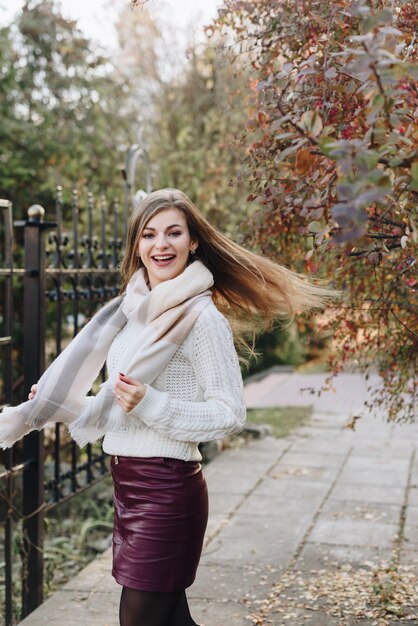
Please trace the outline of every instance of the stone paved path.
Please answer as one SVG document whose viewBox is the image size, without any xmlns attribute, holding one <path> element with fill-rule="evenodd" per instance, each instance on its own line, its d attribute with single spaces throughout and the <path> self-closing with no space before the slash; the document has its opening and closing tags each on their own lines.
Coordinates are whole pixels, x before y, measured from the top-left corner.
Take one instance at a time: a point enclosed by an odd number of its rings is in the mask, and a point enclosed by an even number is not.
<svg viewBox="0 0 418 626">
<path fill-rule="evenodd" d="M 401 542 L 401 561 L 415 566 L 418 546 L 418 460 L 415 455 L 418 442 L 418 425 L 389 425 L 381 419 L 368 416 L 358 421 L 355 432 L 345 427 L 367 396 L 365 385 L 358 375 L 345 375 L 336 381 L 336 390 L 319 397 L 307 396 L 303 402 L 297 389 L 312 384 L 321 384 L 325 376 L 310 377 L 278 373 L 247 386 L 247 402 L 249 406 L 264 406 L 309 403 L 314 403 L 314 415 L 309 425 L 280 440 L 269 438 L 252 442 L 245 448 L 226 450 L 206 468 L 211 507 L 206 543 L 197 579 L 188 592 L 194 619 L 204 626 L 249 626 L 247 617 L 267 595 L 272 585 L 291 564 L 300 572 L 321 568 L 332 570 L 344 563 L 353 565 L 376 564 L 390 557 L 393 547 Z M 110 553 L 106 552 L 22 622 L 22 626 L 74 626 L 117 626 L 119 588 L 110 576 Z M 278 613 L 274 626 L 310 624 L 314 626 L 340 626 L 341 622 L 323 614 L 300 610 L 284 622 Z"/>
</svg>

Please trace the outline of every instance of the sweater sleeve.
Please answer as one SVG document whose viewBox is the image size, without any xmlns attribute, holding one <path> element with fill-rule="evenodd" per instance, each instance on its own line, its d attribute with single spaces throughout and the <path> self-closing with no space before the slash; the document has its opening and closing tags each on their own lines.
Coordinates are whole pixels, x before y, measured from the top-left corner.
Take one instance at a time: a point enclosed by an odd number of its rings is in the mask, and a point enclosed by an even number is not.
<svg viewBox="0 0 418 626">
<path fill-rule="evenodd" d="M 227 321 L 215 310 L 216 314 L 203 312 L 197 321 L 193 330 L 194 338 L 191 362 L 197 381 L 204 393 L 204 401 L 186 401 L 170 397 L 168 392 L 155 390 L 151 385 L 146 385 L 146 392 L 144 397 L 128 415 L 139 417 L 150 427 L 173 438 L 181 441 L 200 442 L 221 438 L 242 431 L 246 413 L 242 379 L 237 355 L 234 346 L 232 332 Z"/>
</svg>

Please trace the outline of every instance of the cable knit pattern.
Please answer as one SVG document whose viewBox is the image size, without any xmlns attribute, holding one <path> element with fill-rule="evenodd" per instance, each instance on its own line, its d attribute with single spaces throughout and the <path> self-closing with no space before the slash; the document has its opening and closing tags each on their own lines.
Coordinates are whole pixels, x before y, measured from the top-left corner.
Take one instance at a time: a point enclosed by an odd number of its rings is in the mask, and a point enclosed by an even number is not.
<svg viewBox="0 0 418 626">
<path fill-rule="evenodd" d="M 103 445 L 105 452 L 116 455 L 145 457 L 158 456 L 178 458 L 186 460 L 202 460 L 197 443 L 223 437 L 241 431 L 245 418 L 245 409 L 242 379 L 231 330 L 227 321 L 211 302 L 200 315 L 191 332 L 152 385 L 146 385 L 146 395 L 130 413 L 128 424 L 105 434 Z M 118 364 L 125 349 L 135 341 L 138 332 L 137 323 L 130 320 L 115 338 L 109 351 L 107 362 L 109 375 L 119 371 Z"/>
</svg>

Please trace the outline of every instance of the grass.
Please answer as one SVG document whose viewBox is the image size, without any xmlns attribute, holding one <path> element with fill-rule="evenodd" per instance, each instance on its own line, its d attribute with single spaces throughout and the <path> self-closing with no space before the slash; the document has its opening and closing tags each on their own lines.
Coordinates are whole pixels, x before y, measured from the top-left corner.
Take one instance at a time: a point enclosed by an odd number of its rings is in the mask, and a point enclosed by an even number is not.
<svg viewBox="0 0 418 626">
<path fill-rule="evenodd" d="M 305 363 L 295 367 L 294 372 L 302 374 L 310 374 L 327 373 L 330 371 L 330 367 L 328 363 L 321 360 L 316 361 L 312 360 L 312 361 Z"/>
<path fill-rule="evenodd" d="M 309 420 L 314 409 L 310 406 L 295 407 L 293 406 L 287 406 L 285 407 L 250 409 L 247 410 L 247 422 L 250 424 L 268 424 L 272 426 L 273 431 L 272 433 L 275 438 L 282 438 L 288 436 L 293 430 L 306 424 Z"/>
</svg>

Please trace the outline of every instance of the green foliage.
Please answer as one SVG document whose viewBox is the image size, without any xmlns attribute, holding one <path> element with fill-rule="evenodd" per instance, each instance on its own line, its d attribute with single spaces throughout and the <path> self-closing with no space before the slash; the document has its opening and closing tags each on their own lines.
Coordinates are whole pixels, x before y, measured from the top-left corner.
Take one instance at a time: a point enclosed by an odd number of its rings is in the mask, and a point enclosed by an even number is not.
<svg viewBox="0 0 418 626">
<path fill-rule="evenodd" d="M 261 335 L 256 339 L 254 350 L 258 357 L 250 363 L 248 370 L 249 375 L 262 371 L 276 364 L 283 364 L 297 366 L 306 361 L 307 352 L 299 333 L 297 326 L 295 324 L 284 329 L 276 328 L 272 332 Z"/>
<path fill-rule="evenodd" d="M 110 537 L 113 525 L 112 482 L 110 477 L 107 477 L 94 486 L 52 509 L 45 518 L 44 568 L 44 592 L 45 598 L 60 588 L 110 545 Z M 23 543 L 22 521 L 20 520 L 13 526 L 13 592 L 14 615 L 17 624 L 20 614 L 22 586 L 22 570 L 25 566 L 25 557 L 22 551 Z M 0 604 L 4 606 L 5 585 L 0 585 Z M 4 583 L 4 562 L 0 563 L 0 582 Z M 13 504 L 21 511 L 21 502 Z M 3 625 L 2 615 L 0 612 L 0 625 Z"/>
<path fill-rule="evenodd" d="M 278 438 L 287 437 L 294 429 L 305 425 L 308 421 L 312 414 L 312 406 L 307 406 L 297 407 L 288 406 L 282 407 L 251 409 L 247 410 L 247 422 L 250 424 L 268 424 L 272 426 L 272 432 L 274 437 Z"/>
<path fill-rule="evenodd" d="M 56 590 L 73 577 L 84 567 L 93 560 L 96 555 L 110 545 L 107 540 L 112 531 L 113 521 L 112 486 L 111 478 L 107 477 L 86 492 L 78 495 L 53 510 L 46 518 L 44 558 L 46 562 L 45 575 L 45 591 L 48 595 Z"/>
<path fill-rule="evenodd" d="M 231 185 L 230 181 L 237 176 L 244 153 L 236 138 L 247 116 L 241 105 L 242 93 L 248 80 L 245 68 L 231 66 L 227 51 L 222 48 L 218 50 L 207 46 L 201 51 L 191 50 L 189 63 L 181 76 L 165 84 L 156 103 L 155 117 L 156 121 L 150 141 L 151 160 L 157 167 L 155 184 L 156 188 L 171 186 L 184 190 L 214 225 L 236 236 L 237 226 L 252 209 L 246 201 L 246 189 Z M 225 86 L 234 87 L 230 92 Z"/>
<path fill-rule="evenodd" d="M 263 0 L 253 3 L 227 0 L 216 27 L 235 35 L 238 56 L 246 55 L 253 69 L 253 79 L 246 100 L 248 116 L 243 144 L 248 151 L 239 181 L 247 178 L 251 192 L 249 198 L 263 207 L 248 223 L 247 242 L 278 261 L 299 270 L 329 279 L 346 294 L 343 303 L 316 324 L 334 335 L 334 356 L 330 363 L 335 374 L 348 362 L 353 362 L 366 371 L 376 369 L 384 380 L 384 389 L 374 400 L 387 408 L 390 419 L 415 417 L 418 382 L 418 314 L 416 266 L 418 245 L 417 203 L 418 183 L 418 132 L 417 117 L 418 75 L 416 30 L 418 3 L 377 0 L 341 0 L 337 2 L 284 0 L 278 4 Z"/>
<path fill-rule="evenodd" d="M 76 22 L 63 18 L 57 0 L 34 0 L 26 3 L 14 23 L 0 31 L 1 102 L 0 139 L 2 146 L 0 165 L 0 195 L 13 200 L 16 219 L 35 201 L 53 207 L 55 186 L 59 182 L 66 191 L 75 184 L 81 189 L 87 185 L 95 192 L 122 185 L 121 169 L 128 145 L 139 140 L 147 145 L 155 173 L 154 187 L 175 186 L 187 192 L 215 225 L 231 231 L 249 212 L 245 189 L 231 186 L 229 181 L 236 176 L 243 154 L 235 139 L 246 119 L 240 91 L 246 88 L 248 72 L 244 67 L 232 67 L 226 48 L 222 52 L 205 45 L 192 52 L 183 73 L 164 79 L 164 64 L 158 53 L 167 43 L 146 7 L 135 11 L 122 4 L 117 27 L 119 46 L 110 61 L 78 30 Z M 225 85 L 235 86 L 230 93 Z"/>
<path fill-rule="evenodd" d="M 132 110 L 125 107 L 123 116 L 117 115 L 126 98 L 123 86 L 115 76 L 107 58 L 98 53 L 78 29 L 76 23 L 62 17 L 57 0 L 34 0 L 25 4 L 15 23 L 0 30 L 1 103 L 0 140 L 2 147 L 2 157 L 0 161 L 0 192 L 2 196 L 10 198 L 19 212 L 35 201 L 46 203 L 50 200 L 57 182 L 69 186 L 75 182 L 82 185 L 90 183 L 95 190 L 122 183 L 122 179 L 117 167 L 131 138 L 135 118 Z"/>
</svg>

